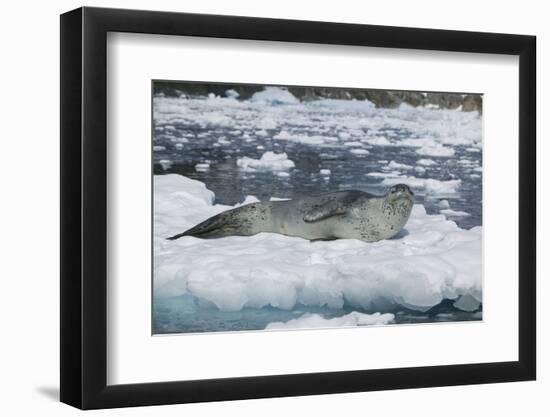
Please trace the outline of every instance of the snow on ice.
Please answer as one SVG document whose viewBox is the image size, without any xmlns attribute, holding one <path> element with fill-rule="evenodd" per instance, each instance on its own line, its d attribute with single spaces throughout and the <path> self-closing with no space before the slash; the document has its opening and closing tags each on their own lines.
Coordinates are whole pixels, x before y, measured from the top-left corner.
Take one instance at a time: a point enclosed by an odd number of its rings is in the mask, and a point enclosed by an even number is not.
<svg viewBox="0 0 550 417">
<path fill-rule="evenodd" d="M 463 304 L 470 306 L 473 300 L 481 300 L 481 275 L 482 269 L 481 250 L 482 228 L 462 229 L 443 215 L 428 215 L 422 205 L 415 205 L 410 218 L 403 231 L 395 238 L 374 243 L 370 243 L 349 239 L 313 242 L 300 238 L 264 233 L 249 237 L 236 236 L 210 240 L 185 237 L 175 241 L 167 241 L 166 237 L 183 231 L 214 215 L 233 207 L 214 204 L 214 195 L 203 183 L 175 174 L 154 176 L 154 296 L 193 295 L 202 303 L 224 311 L 239 311 L 244 308 L 258 308 L 269 306 L 289 310 L 298 305 L 341 308 L 344 304 L 370 312 L 377 312 L 390 305 L 402 305 L 422 312 L 446 299 L 464 298 Z M 354 315 L 340 320 L 360 325 L 366 321 L 365 317 Z M 258 200 L 248 197 L 244 203 Z M 302 320 L 317 321 L 310 317 Z"/>
</svg>

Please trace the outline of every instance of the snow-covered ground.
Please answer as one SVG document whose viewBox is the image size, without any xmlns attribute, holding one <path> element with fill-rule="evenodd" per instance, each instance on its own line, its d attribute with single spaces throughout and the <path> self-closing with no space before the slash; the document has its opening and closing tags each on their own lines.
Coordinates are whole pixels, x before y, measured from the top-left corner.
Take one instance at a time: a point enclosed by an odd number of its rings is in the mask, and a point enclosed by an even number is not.
<svg viewBox="0 0 550 417">
<path fill-rule="evenodd" d="M 298 310 L 306 314 L 283 323 L 268 324 L 267 328 L 288 328 L 310 326 L 332 327 L 342 325 L 392 324 L 394 317 L 386 314 L 370 319 L 365 314 L 394 312 L 400 309 L 424 312 L 449 298 L 459 310 L 475 311 L 482 300 L 481 227 L 464 230 L 442 215 L 428 215 L 422 205 L 415 205 L 410 219 L 402 232 L 394 239 L 371 243 L 347 239 L 323 242 L 311 242 L 304 239 L 264 233 L 249 237 L 231 237 L 209 240 L 186 237 L 170 242 L 165 237 L 181 232 L 213 215 L 233 207 L 214 203 L 215 195 L 201 182 L 176 174 L 154 176 L 154 294 L 156 299 L 184 296 L 193 302 L 195 316 L 212 309 L 225 313 L 233 313 L 253 309 Z M 308 314 L 308 307 L 339 311 L 345 308 L 359 311 L 351 315 L 343 314 L 337 318 Z M 243 203 L 258 201 L 254 196 L 248 196 Z"/>
</svg>

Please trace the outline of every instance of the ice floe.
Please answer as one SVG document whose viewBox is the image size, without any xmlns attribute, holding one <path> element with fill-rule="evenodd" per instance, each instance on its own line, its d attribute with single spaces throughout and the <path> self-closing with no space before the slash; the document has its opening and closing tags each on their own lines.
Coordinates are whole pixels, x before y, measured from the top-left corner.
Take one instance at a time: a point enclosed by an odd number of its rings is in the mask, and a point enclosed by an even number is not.
<svg viewBox="0 0 550 417">
<path fill-rule="evenodd" d="M 277 322 L 269 323 L 265 328 L 269 330 L 290 329 L 306 329 L 319 328 L 342 327 L 368 326 L 377 325 L 385 325 L 393 322 L 395 316 L 391 313 L 386 313 L 382 314 L 378 312 L 371 314 L 356 312 L 352 312 L 346 315 L 327 319 L 318 314 L 307 313 L 298 318 L 290 320 L 286 322 Z"/>
<path fill-rule="evenodd" d="M 390 172 L 388 173 L 380 173 L 379 176 L 383 177 L 382 184 L 389 186 L 400 184 L 405 184 L 412 188 L 416 192 L 420 192 L 433 197 L 440 197 L 457 195 L 462 181 L 460 179 L 446 180 L 438 180 L 430 178 L 420 178 L 412 176 L 400 175 L 396 172 Z M 369 176 L 375 176 L 377 173 L 370 173 Z"/>
<path fill-rule="evenodd" d="M 246 237 L 237 236 L 208 240 L 186 237 L 173 241 L 165 240 L 169 236 L 181 232 L 216 214 L 233 207 L 214 203 L 214 195 L 203 183 L 175 174 L 154 176 L 154 294 L 159 297 L 188 294 L 194 296 L 199 303 L 225 311 L 239 311 L 244 308 L 260 308 L 268 306 L 289 310 L 299 305 L 338 308 L 346 305 L 367 312 L 391 312 L 396 305 L 424 312 L 444 299 L 464 299 L 464 304 L 471 309 L 472 299 L 480 302 L 482 292 L 481 281 L 482 268 L 481 251 L 482 227 L 463 230 L 442 215 L 428 215 L 422 205 L 414 205 L 410 219 L 402 232 L 395 238 L 374 243 L 348 239 L 314 242 L 299 238 L 267 233 Z M 349 319 L 360 324 L 362 317 L 355 315 Z M 250 196 L 244 203 L 257 200 Z"/>
<path fill-rule="evenodd" d="M 195 165 L 195 170 L 199 172 L 201 172 L 208 171 L 210 168 L 210 164 L 208 163 L 199 163 Z"/>
<path fill-rule="evenodd" d="M 450 209 L 443 209 L 439 211 L 441 212 L 440 213 L 445 215 L 449 217 L 459 217 L 470 216 L 470 214 L 464 211 L 457 211 Z"/>
<path fill-rule="evenodd" d="M 420 165 L 430 167 L 436 165 L 438 163 L 431 159 L 421 159 L 417 161 L 417 164 Z"/>
<path fill-rule="evenodd" d="M 430 145 L 421 147 L 417 150 L 417 154 L 422 155 L 436 157 L 452 157 L 455 153 L 454 149 L 440 144 L 436 144 L 434 145 Z"/>
<path fill-rule="evenodd" d="M 263 91 L 259 92 L 253 94 L 250 100 L 253 102 L 263 102 L 269 104 L 296 104 L 300 101 L 287 90 L 282 88 L 276 87 L 266 87 Z"/>
<path fill-rule="evenodd" d="M 246 171 L 283 171 L 291 169 L 295 167 L 295 165 L 293 161 L 289 159 L 286 153 L 278 154 L 270 151 L 263 154 L 260 159 L 256 159 L 245 157 L 237 159 L 237 165 L 242 169 Z"/>
<path fill-rule="evenodd" d="M 164 160 L 160 160 L 159 163 L 162 167 L 165 170 L 170 169 L 172 167 L 173 163 L 172 161 L 167 159 L 162 159 Z"/>
<path fill-rule="evenodd" d="M 392 160 L 387 166 L 388 169 L 395 170 L 410 170 L 414 168 L 410 165 L 399 163 L 395 162 L 397 161 Z"/>
<path fill-rule="evenodd" d="M 357 155 L 368 155 L 369 153 L 369 151 L 365 149 L 358 148 L 354 148 L 349 151 Z"/>
</svg>

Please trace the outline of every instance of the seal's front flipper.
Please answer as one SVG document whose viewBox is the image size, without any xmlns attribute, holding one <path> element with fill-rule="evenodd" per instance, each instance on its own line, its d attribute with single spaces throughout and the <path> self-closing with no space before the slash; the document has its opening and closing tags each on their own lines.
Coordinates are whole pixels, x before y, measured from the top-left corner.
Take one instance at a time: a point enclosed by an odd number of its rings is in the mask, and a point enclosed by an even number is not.
<svg viewBox="0 0 550 417">
<path fill-rule="evenodd" d="M 345 206 L 336 201 L 331 201 L 333 202 L 326 203 L 320 206 L 314 208 L 309 211 L 304 215 L 303 220 L 308 223 L 311 223 L 323 220 L 330 217 L 345 214 L 347 210 Z"/>
<path fill-rule="evenodd" d="M 330 217 L 342 215 L 346 214 L 350 208 L 352 203 L 361 197 L 362 192 L 350 191 L 343 195 L 325 202 L 317 206 L 315 206 L 303 216 L 303 220 L 308 223 L 312 223 L 326 219 Z"/>
</svg>

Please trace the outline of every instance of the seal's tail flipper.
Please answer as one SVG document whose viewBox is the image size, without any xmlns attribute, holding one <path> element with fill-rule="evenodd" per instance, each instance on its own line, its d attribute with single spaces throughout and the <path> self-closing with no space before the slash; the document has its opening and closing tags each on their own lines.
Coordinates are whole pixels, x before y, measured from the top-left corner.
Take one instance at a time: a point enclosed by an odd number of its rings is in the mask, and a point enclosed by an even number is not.
<svg viewBox="0 0 550 417">
<path fill-rule="evenodd" d="M 184 232 L 167 238 L 167 240 L 175 240 L 185 236 L 191 236 L 201 238 L 213 238 L 226 236 L 230 235 L 229 230 L 231 227 L 228 223 L 228 219 L 225 213 L 220 213 L 187 230 Z"/>
</svg>

